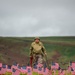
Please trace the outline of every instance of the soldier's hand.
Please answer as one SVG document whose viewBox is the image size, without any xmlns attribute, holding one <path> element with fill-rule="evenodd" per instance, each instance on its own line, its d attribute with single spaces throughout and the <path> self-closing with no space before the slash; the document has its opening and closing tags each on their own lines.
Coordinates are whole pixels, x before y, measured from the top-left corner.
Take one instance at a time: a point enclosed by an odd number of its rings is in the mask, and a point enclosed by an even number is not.
<svg viewBox="0 0 75 75">
<path fill-rule="evenodd" d="M 30 56 L 30 58 L 34 56 L 30 55 L 29 58 Z"/>
<path fill-rule="evenodd" d="M 31 52 L 29 57 L 32 57 L 32 53 Z"/>
<path fill-rule="evenodd" d="M 33 56 L 28 56 L 31 57 Z"/>
<path fill-rule="evenodd" d="M 44 54 L 47 55 L 47 53 Z"/>
</svg>

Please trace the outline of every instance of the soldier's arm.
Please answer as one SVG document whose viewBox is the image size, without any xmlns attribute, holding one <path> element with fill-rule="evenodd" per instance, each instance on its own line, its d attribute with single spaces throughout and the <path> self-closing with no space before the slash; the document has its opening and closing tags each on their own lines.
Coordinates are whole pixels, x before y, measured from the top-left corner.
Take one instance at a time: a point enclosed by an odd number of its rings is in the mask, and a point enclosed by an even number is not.
<svg viewBox="0 0 75 75">
<path fill-rule="evenodd" d="M 32 56 L 33 48 L 31 43 L 30 50 L 30 51 L 29 55 Z"/>
<path fill-rule="evenodd" d="M 41 43 L 42 47 L 42 50 L 44 54 L 48 54 L 46 52 L 46 50 L 44 46 L 43 43 Z"/>
</svg>

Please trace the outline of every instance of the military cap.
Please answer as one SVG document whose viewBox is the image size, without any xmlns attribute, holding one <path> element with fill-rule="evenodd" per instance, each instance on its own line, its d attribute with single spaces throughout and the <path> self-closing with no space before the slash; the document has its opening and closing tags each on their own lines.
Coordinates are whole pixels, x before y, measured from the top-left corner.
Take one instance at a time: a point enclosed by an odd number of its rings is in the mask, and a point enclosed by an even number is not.
<svg viewBox="0 0 75 75">
<path fill-rule="evenodd" d="M 40 41 L 40 38 L 39 37 L 35 37 L 34 40 L 39 39 Z"/>
</svg>

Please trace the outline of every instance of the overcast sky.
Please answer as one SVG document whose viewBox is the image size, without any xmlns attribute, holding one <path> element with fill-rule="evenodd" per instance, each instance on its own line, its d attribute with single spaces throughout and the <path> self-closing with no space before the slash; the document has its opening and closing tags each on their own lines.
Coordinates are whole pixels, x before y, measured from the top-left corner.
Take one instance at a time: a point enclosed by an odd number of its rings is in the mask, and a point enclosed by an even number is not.
<svg viewBox="0 0 75 75">
<path fill-rule="evenodd" d="M 75 36 L 75 0 L 0 0 L 0 36 L 23 36 L 25 37 L 30 36 Z"/>
</svg>

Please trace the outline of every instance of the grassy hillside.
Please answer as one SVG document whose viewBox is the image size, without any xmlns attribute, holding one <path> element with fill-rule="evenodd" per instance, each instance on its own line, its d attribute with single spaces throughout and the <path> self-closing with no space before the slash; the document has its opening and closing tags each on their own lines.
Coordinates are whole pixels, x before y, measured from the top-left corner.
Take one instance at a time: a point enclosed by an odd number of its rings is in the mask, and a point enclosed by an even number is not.
<svg viewBox="0 0 75 75">
<path fill-rule="evenodd" d="M 21 64 L 26 64 L 29 60 L 29 49 L 30 45 L 34 39 L 34 37 L 30 38 L 32 37 L 0 37 L 0 61 L 7 64 L 9 63 L 12 64 L 14 60 L 15 61 L 19 62 Z M 47 56 L 49 61 L 50 64 L 52 62 L 50 61 L 58 62 L 62 65 L 66 66 L 69 62 L 70 61 L 75 61 L 75 37 L 40 37 L 40 38 L 43 43 L 45 47 L 47 52 Z"/>
</svg>

